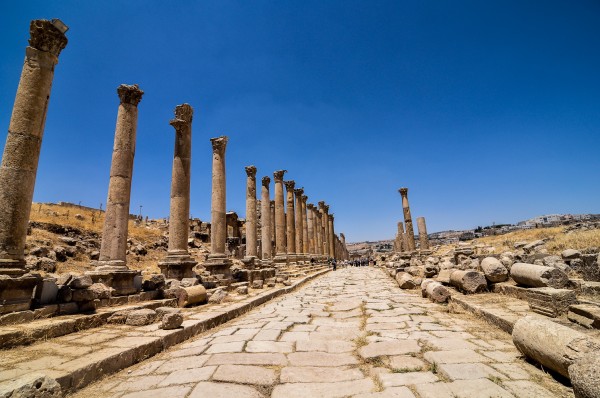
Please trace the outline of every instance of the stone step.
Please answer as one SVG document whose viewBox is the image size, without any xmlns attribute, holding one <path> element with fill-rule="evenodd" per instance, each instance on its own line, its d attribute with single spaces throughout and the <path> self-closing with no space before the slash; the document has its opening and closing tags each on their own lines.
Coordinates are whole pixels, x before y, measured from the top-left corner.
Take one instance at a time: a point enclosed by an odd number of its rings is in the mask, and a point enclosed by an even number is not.
<svg viewBox="0 0 600 398">
<path fill-rule="evenodd" d="M 327 272 L 323 270 L 296 281 L 292 285 L 269 290 L 233 303 L 232 302 L 189 308 L 184 311 L 185 319 L 180 329 L 161 330 L 158 323 L 140 327 L 124 325 L 106 324 L 94 330 L 80 331 L 48 341 L 39 342 L 27 347 L 20 346 L 2 351 L 3 364 L 0 374 L 0 396 L 14 396 L 12 393 L 26 386 L 35 386 L 43 384 L 45 379 L 53 379 L 60 385 L 62 394 L 71 393 L 107 375 L 115 373 L 184 341 L 237 317 L 274 298 L 293 291 L 307 282 Z"/>
<path fill-rule="evenodd" d="M 70 334 L 75 332 L 98 327 L 105 324 L 110 316 L 116 312 L 126 310 L 141 309 L 146 308 L 153 309 L 165 306 L 176 306 L 176 299 L 162 299 L 143 303 L 101 308 L 90 314 L 76 314 L 35 320 L 25 323 L 0 327 L 0 349 L 6 349 L 12 347 L 31 344 L 37 340 L 54 338 Z"/>
</svg>

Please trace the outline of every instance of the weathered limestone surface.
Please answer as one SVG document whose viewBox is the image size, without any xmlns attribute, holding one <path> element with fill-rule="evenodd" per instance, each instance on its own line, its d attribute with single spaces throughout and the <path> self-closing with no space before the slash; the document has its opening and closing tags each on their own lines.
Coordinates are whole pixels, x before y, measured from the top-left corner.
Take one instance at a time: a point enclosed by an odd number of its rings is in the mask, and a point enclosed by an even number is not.
<svg viewBox="0 0 600 398">
<path fill-rule="evenodd" d="M 269 185 L 270 185 L 270 178 L 266 176 L 262 178 L 261 199 L 261 234 L 262 256 L 262 260 L 264 261 L 272 259 L 272 248 L 271 213 Z"/>
<path fill-rule="evenodd" d="M 30 35 L 29 44 L 25 52 L 25 59 L 14 103 L 0 169 L 0 274 L 17 277 L 26 273 L 25 266 L 24 253 L 28 224 L 48 106 L 54 74 L 54 69 L 61 51 L 66 47 L 67 40 L 65 32 L 48 20 L 32 20 L 30 26 Z M 31 297 L 31 290 L 24 286 L 24 292 L 28 291 Z"/>
<path fill-rule="evenodd" d="M 249 166 L 245 168 L 247 175 L 246 204 L 246 256 L 250 258 L 257 257 L 257 226 L 256 219 L 257 221 L 256 206 L 256 166 Z"/>
<path fill-rule="evenodd" d="M 510 272 L 512 279 L 519 284 L 532 287 L 546 287 L 561 288 L 565 287 L 568 282 L 568 276 L 561 270 L 557 268 L 525 263 L 516 263 L 512 265 Z"/>
<path fill-rule="evenodd" d="M 304 256 L 308 255 L 309 251 L 309 239 L 308 228 L 307 205 L 307 201 L 308 197 L 305 195 L 301 195 L 301 214 L 303 229 L 302 228 L 303 241 L 302 252 Z"/>
<path fill-rule="evenodd" d="M 303 251 L 304 245 L 304 223 L 302 209 L 302 197 L 304 192 L 303 188 L 294 189 L 295 205 L 294 209 L 295 213 L 295 253 L 297 254 L 299 262 L 303 260 L 302 254 L 305 252 Z"/>
<path fill-rule="evenodd" d="M 381 270 L 368 267 L 350 268 L 330 272 L 295 292 L 262 306 L 216 330 L 174 347 L 168 351 L 105 379 L 75 394 L 75 398 L 94 396 L 129 398 L 137 396 L 158 396 L 167 392 L 174 397 L 192 396 L 263 397 L 266 391 L 274 398 L 306 397 L 415 397 L 414 390 L 422 397 L 504 397 L 525 396 L 546 397 L 567 395 L 564 387 L 522 359 L 507 335 L 489 332 L 485 323 L 459 314 L 449 314 L 444 307 L 402 290 Z M 532 391 L 536 395 L 519 395 L 519 391 Z"/>
<path fill-rule="evenodd" d="M 569 368 L 569 376 L 573 385 L 575 396 L 577 398 L 597 398 L 600 394 L 600 355 L 588 355 L 575 361 Z"/>
<path fill-rule="evenodd" d="M 191 126 L 193 115 L 193 108 L 188 104 L 182 104 L 175 107 L 175 118 L 170 121 L 175 130 L 175 140 L 171 190 L 169 229 L 169 240 L 167 257 L 158 264 L 163 274 L 168 278 L 182 279 L 194 276 L 192 269 L 197 263 L 188 253 L 189 215 L 190 211 L 191 155 Z"/>
<path fill-rule="evenodd" d="M 429 250 L 429 243 L 427 231 L 425 218 L 423 217 L 418 217 L 417 220 L 417 225 L 418 229 L 420 246 L 420 250 Z"/>
<path fill-rule="evenodd" d="M 286 235 L 286 220 L 284 196 L 283 183 L 283 177 L 287 170 L 274 171 L 275 191 L 275 228 L 276 250 L 276 256 L 273 260 L 277 263 L 283 263 L 287 262 Z"/>
<path fill-rule="evenodd" d="M 414 230 L 413 227 L 411 214 L 408 199 L 408 188 L 400 188 L 399 193 L 401 194 L 404 219 L 406 230 L 406 240 L 407 246 L 406 250 L 411 251 L 415 250 Z"/>
<path fill-rule="evenodd" d="M 308 253 L 312 258 L 316 253 L 315 247 L 316 243 L 315 224 L 314 205 L 309 203 L 310 204 L 306 204 L 307 214 L 307 223 L 308 245 Z"/>
<path fill-rule="evenodd" d="M 328 222 L 329 244 L 329 256 L 335 258 L 336 256 L 335 248 L 335 244 L 336 238 L 335 240 L 334 223 L 334 215 L 332 214 L 328 214 Z"/>
<path fill-rule="evenodd" d="M 505 282 L 508 278 L 508 271 L 506 267 L 497 259 L 493 257 L 487 257 L 482 260 L 480 265 L 483 272 L 487 280 L 492 283 Z"/>
<path fill-rule="evenodd" d="M 487 288 L 487 282 L 485 276 L 481 273 L 476 271 L 468 270 L 465 271 L 461 270 L 455 270 L 450 275 L 450 284 L 465 293 L 471 294 L 485 291 Z"/>
<path fill-rule="evenodd" d="M 288 261 L 294 263 L 296 262 L 296 243 L 295 220 L 294 197 L 294 191 L 295 181 L 291 180 L 289 181 L 285 181 L 284 183 L 286 187 L 286 212 L 285 216 L 286 224 L 286 229 L 287 251 Z"/>
</svg>

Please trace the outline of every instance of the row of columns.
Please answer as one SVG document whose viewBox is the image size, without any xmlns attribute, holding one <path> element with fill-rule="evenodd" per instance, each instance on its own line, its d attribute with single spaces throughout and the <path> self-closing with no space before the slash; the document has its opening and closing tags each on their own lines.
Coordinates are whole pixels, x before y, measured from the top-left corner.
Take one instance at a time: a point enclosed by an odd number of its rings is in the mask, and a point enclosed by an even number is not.
<svg viewBox="0 0 600 398">
<path fill-rule="evenodd" d="M 416 249 L 413 224 L 408 199 L 408 188 L 403 187 L 399 189 L 402 201 L 404 224 L 401 220 L 397 224 L 397 233 L 394 242 L 394 250 L 397 252 L 408 252 L 415 251 Z M 417 217 L 417 225 L 419 236 L 419 250 L 429 250 L 429 243 L 425 220 L 425 217 Z"/>
</svg>

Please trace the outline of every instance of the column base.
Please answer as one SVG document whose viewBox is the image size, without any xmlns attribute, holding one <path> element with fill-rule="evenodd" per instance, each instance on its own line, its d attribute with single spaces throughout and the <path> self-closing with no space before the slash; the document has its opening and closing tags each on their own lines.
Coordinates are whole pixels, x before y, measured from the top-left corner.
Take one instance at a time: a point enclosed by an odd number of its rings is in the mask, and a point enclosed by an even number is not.
<svg viewBox="0 0 600 398">
<path fill-rule="evenodd" d="M 231 278 L 231 265 L 233 264 L 232 260 L 223 255 L 209 255 L 208 259 L 201 265 L 212 275 L 222 275 L 226 278 Z"/>
<path fill-rule="evenodd" d="M 19 277 L 27 273 L 26 267 L 26 263 L 24 259 L 0 259 L 0 275 L 6 275 L 14 278 Z"/>
<path fill-rule="evenodd" d="M 92 263 L 97 266 L 95 271 L 88 271 L 85 274 L 90 276 L 94 283 L 102 283 L 114 289 L 114 296 L 120 296 L 134 294 L 141 291 L 141 271 L 131 270 L 124 266 L 118 266 L 114 265 L 119 261 L 110 261 L 100 261 Z"/>
<path fill-rule="evenodd" d="M 288 253 L 287 256 L 288 261 L 288 265 L 296 265 L 298 261 L 298 255 L 294 253 Z"/>
<path fill-rule="evenodd" d="M 42 281 L 41 276 L 34 274 L 26 274 L 18 277 L 13 277 L 6 275 L 0 275 L 0 314 L 4 314 L 19 311 L 31 310 L 32 299 L 34 290 L 37 284 Z"/>
<path fill-rule="evenodd" d="M 286 265 L 288 262 L 288 258 L 287 254 L 283 253 L 279 253 L 273 258 L 272 262 L 277 265 Z"/>
<path fill-rule="evenodd" d="M 157 263 L 162 273 L 168 279 L 175 279 L 180 280 L 184 278 L 193 278 L 195 275 L 193 268 L 198 262 L 188 254 L 184 254 L 167 254 L 167 258 Z"/>
<path fill-rule="evenodd" d="M 271 259 L 264 259 L 260 261 L 260 267 L 263 268 L 269 268 L 273 266 L 273 260 Z"/>
</svg>

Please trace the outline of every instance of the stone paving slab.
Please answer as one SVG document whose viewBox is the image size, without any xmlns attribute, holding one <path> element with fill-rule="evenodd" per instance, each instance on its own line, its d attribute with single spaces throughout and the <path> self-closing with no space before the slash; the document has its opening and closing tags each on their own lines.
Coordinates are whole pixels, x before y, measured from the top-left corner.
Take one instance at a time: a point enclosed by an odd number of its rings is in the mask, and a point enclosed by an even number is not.
<svg viewBox="0 0 600 398">
<path fill-rule="evenodd" d="M 273 289 L 238 301 L 185 309 L 186 319 L 178 330 L 161 330 L 157 324 L 140 327 L 110 324 L 95 324 L 96 328 L 73 333 L 29 346 L 21 346 L 1 351 L 0 372 L 0 398 L 37 377 L 45 376 L 55 380 L 59 383 L 63 392 L 78 390 L 106 375 L 112 374 L 153 356 L 173 346 L 235 318 L 276 297 L 293 291 L 308 281 L 329 271 L 322 270 L 298 280 L 290 286 Z M 258 323 L 254 323 L 252 327 L 238 328 L 222 335 L 234 340 L 215 344 L 204 344 L 200 338 L 173 355 L 177 358 L 170 359 L 151 369 L 146 374 L 164 374 L 180 369 L 194 369 L 202 366 L 210 360 L 216 363 L 219 355 L 280 355 L 277 360 L 261 362 L 257 365 L 282 365 L 287 363 L 286 357 L 281 354 L 242 353 L 248 341 L 264 330 L 257 327 Z M 199 372 L 188 377 L 195 380 L 206 379 L 213 374 L 203 377 L 206 371 Z M 104 317 L 115 309 L 103 308 L 100 314 Z M 162 300 L 148 306 L 164 306 L 166 302 Z M 80 322 L 84 315 L 65 320 L 70 322 L 74 319 Z M 164 391 L 184 391 L 184 389 L 165 389 Z M 189 361 L 189 355 L 194 355 L 194 361 Z M 292 321 L 287 323 L 286 328 L 293 325 Z M 173 375 L 170 380 L 178 378 Z"/>
<path fill-rule="evenodd" d="M 254 309 L 246 314 L 130 368 L 80 390 L 73 397 L 88 398 L 93 397 L 122 398 L 136 394 L 146 397 L 353 397 L 374 398 L 397 397 L 403 398 L 452 397 L 572 397 L 572 391 L 524 360 L 505 333 L 468 314 L 450 314 L 447 306 L 433 304 L 415 294 L 401 290 L 392 279 L 379 269 L 362 267 L 337 270 L 313 281 L 297 291 Z M 223 338 L 236 336 L 245 337 L 229 341 Z M 143 390 L 130 392 L 132 384 Z M 219 352 L 231 348 L 232 352 Z"/>
</svg>

